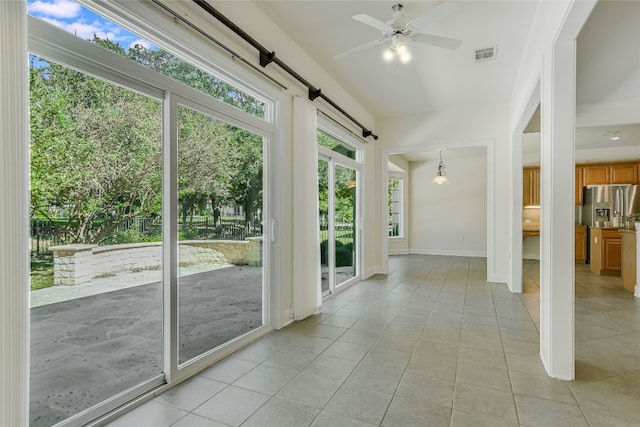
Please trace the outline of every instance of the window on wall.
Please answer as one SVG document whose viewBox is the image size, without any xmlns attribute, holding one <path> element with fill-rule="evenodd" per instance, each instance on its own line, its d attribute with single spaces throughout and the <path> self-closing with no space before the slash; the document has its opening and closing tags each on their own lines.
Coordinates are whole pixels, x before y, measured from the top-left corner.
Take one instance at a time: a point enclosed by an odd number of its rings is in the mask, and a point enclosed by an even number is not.
<svg viewBox="0 0 640 427">
<path fill-rule="evenodd" d="M 263 245 L 263 236 L 269 232 L 268 171 L 265 161 L 275 126 L 267 120 L 274 102 L 262 101 L 161 49 L 69 0 L 29 2 L 30 13 L 47 19 L 29 17 L 30 101 L 31 338 L 30 426 L 61 424 L 83 425 L 166 382 L 182 380 L 221 356 L 219 350 L 269 324 L 268 245 Z M 82 38 L 82 25 L 91 26 L 93 35 Z"/>
<path fill-rule="evenodd" d="M 388 181 L 388 233 L 389 237 L 403 237 L 403 232 L 402 210 L 403 204 L 403 182 L 402 178 L 396 177 L 391 177 Z"/>
</svg>

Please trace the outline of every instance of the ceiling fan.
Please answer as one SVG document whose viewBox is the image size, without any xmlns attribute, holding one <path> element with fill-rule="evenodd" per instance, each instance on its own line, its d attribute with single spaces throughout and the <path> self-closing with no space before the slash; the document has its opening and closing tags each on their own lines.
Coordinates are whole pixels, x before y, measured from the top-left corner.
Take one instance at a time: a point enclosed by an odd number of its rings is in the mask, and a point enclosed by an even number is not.
<svg viewBox="0 0 640 427">
<path fill-rule="evenodd" d="M 462 44 L 462 40 L 419 32 L 424 25 L 443 18 L 456 11 L 459 7 L 451 2 L 444 2 L 403 25 L 398 24 L 402 16 L 403 4 L 397 3 L 392 6 L 393 16 L 391 20 L 386 23 L 365 14 L 353 15 L 353 19 L 382 31 L 382 38 L 374 40 L 346 51 L 335 56 L 336 61 L 343 58 L 391 40 L 391 45 L 389 50 L 385 52 L 385 60 L 391 60 L 397 55 L 402 63 L 408 62 L 412 57 L 405 43 L 407 39 L 420 43 L 455 50 Z"/>
</svg>

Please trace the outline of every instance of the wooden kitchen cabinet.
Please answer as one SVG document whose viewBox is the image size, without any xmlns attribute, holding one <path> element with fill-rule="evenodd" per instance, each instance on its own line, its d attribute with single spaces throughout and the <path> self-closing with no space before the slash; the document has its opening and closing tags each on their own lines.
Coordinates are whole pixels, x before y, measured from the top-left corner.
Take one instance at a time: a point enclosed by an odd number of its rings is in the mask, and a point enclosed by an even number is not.
<svg viewBox="0 0 640 427">
<path fill-rule="evenodd" d="M 583 186 L 584 188 L 583 179 L 583 174 L 584 172 L 582 167 L 577 166 L 575 169 L 575 206 L 581 206 L 583 201 Z"/>
<path fill-rule="evenodd" d="M 582 171 L 582 186 L 597 185 L 614 185 L 635 184 L 639 183 L 639 173 L 640 164 L 637 162 L 619 162 L 615 163 L 586 164 L 581 165 Z"/>
<path fill-rule="evenodd" d="M 625 164 L 613 164 L 610 168 L 610 184 L 636 184 L 638 181 L 638 166 L 634 163 L 629 163 Z"/>
<path fill-rule="evenodd" d="M 614 275 L 620 275 L 622 260 L 622 245 L 620 231 L 617 229 L 609 229 L 591 228 L 590 257 L 590 268 L 593 273 L 599 275 L 605 274 Z"/>
<path fill-rule="evenodd" d="M 609 179 L 610 167 L 607 165 L 585 165 L 583 168 L 584 185 L 604 185 L 609 184 Z"/>
<path fill-rule="evenodd" d="M 525 167 L 523 170 L 523 206 L 540 206 L 540 167 Z"/>
<path fill-rule="evenodd" d="M 586 226 L 575 226 L 575 263 L 585 263 L 586 261 L 587 239 L 586 230 Z"/>
<path fill-rule="evenodd" d="M 602 270 L 621 271 L 622 259 L 622 245 L 620 236 L 608 238 L 603 236 L 603 248 L 604 252 Z M 617 230 L 616 233 L 620 233 Z"/>
</svg>

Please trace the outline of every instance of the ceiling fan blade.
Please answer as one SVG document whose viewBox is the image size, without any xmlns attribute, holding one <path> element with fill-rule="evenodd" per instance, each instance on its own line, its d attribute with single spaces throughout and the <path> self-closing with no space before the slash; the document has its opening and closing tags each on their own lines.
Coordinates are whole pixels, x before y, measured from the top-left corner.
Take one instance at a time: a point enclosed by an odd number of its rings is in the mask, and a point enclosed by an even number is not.
<svg viewBox="0 0 640 427">
<path fill-rule="evenodd" d="M 378 39 L 364 44 L 351 49 L 339 54 L 334 57 L 335 60 L 339 60 L 343 58 L 354 54 L 367 49 L 374 46 L 379 45 L 389 39 L 387 38 L 381 38 L 383 39 Z"/>
<path fill-rule="evenodd" d="M 411 39 L 416 42 L 454 50 L 460 47 L 462 40 L 440 36 L 429 34 L 417 33 L 411 34 Z"/>
<path fill-rule="evenodd" d="M 353 19 L 375 28 L 381 31 L 387 31 L 393 29 L 389 25 L 377 19 L 365 14 L 357 14 L 352 17 Z"/>
<path fill-rule="evenodd" d="M 457 5 L 451 2 L 445 2 L 427 11 L 423 14 L 415 18 L 406 25 L 411 27 L 415 30 L 418 30 L 428 23 L 442 19 L 447 16 L 459 9 Z"/>
</svg>

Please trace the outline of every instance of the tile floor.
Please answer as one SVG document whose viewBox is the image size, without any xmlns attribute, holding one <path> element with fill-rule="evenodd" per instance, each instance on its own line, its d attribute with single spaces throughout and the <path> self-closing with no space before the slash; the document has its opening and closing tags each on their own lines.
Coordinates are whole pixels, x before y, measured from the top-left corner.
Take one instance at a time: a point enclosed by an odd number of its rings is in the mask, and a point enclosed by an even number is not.
<svg viewBox="0 0 640 427">
<path fill-rule="evenodd" d="M 505 285 L 487 283 L 485 259 L 477 258 L 426 256 L 392 256 L 389 276 L 375 276 L 324 302 L 323 313 L 269 334 L 175 388 L 112 422 L 109 426 L 258 426 L 262 427 L 307 426 L 319 427 L 382 426 L 640 426 L 640 301 L 622 289 L 619 278 L 593 276 L 585 265 L 576 267 L 576 381 L 564 382 L 548 378 L 538 356 L 539 264 L 533 260 L 525 262 L 524 294 L 511 294 Z"/>
</svg>

